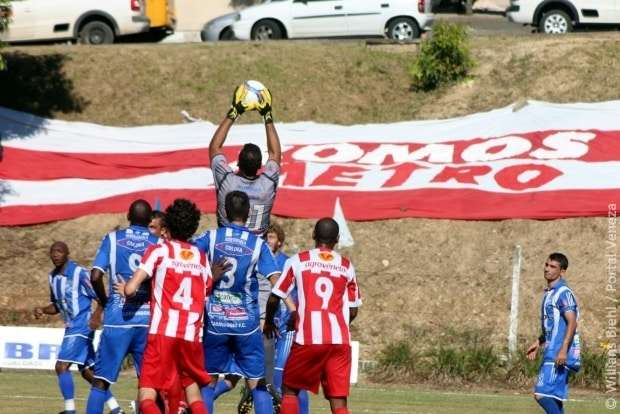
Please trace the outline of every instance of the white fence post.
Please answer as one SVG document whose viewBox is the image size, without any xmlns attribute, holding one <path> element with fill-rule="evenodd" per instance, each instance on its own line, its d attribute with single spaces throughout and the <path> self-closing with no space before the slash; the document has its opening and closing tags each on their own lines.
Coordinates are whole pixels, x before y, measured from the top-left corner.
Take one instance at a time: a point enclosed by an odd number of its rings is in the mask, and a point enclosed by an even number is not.
<svg viewBox="0 0 620 414">
<path fill-rule="evenodd" d="M 511 306 L 509 327 L 508 340 L 509 359 L 517 350 L 518 315 L 519 301 L 519 297 L 520 275 L 522 255 L 522 250 L 520 245 L 516 245 L 513 255 L 512 262 L 512 283 Z"/>
</svg>

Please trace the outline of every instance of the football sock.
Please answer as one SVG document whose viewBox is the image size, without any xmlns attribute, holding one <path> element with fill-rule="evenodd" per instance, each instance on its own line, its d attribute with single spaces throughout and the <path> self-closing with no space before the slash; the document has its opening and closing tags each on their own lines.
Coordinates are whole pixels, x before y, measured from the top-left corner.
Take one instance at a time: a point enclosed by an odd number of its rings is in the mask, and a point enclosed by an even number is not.
<svg viewBox="0 0 620 414">
<path fill-rule="evenodd" d="M 562 414 L 562 411 L 558 406 L 555 399 L 553 398 L 548 397 L 544 397 L 540 399 L 537 399 L 537 403 L 545 410 L 546 414 Z"/>
<path fill-rule="evenodd" d="M 91 387 L 88 399 L 87 404 L 86 414 L 103 414 L 103 410 L 106 399 L 106 391 L 95 387 Z"/>
<path fill-rule="evenodd" d="M 299 406 L 298 397 L 294 395 L 286 394 L 282 397 L 281 410 L 281 414 L 299 414 Z"/>
<path fill-rule="evenodd" d="M 307 391 L 305 390 L 300 390 L 298 394 L 299 408 L 299 414 L 308 414 L 310 413 L 309 408 L 309 396 Z"/>
<path fill-rule="evenodd" d="M 209 414 L 214 414 L 214 387 L 208 386 L 206 386 L 201 388 L 201 394 L 203 401 L 203 403 L 208 413 Z"/>
<path fill-rule="evenodd" d="M 190 406 L 190 410 L 192 414 L 208 414 L 202 401 L 194 401 Z"/>
<path fill-rule="evenodd" d="M 140 401 L 139 405 L 140 411 L 141 414 L 161 414 L 161 412 L 157 406 L 154 400 L 149 399 L 145 399 L 145 400 Z"/>
<path fill-rule="evenodd" d="M 274 369 L 273 385 L 276 390 L 280 393 L 282 392 L 282 386 L 283 370 L 279 369 Z"/>
<path fill-rule="evenodd" d="M 333 414 L 349 414 L 348 408 L 346 407 L 339 407 L 341 408 L 336 408 L 333 412 Z"/>
<path fill-rule="evenodd" d="M 213 399 L 215 400 L 221 395 L 231 390 L 231 386 L 224 380 L 218 380 L 216 384 L 214 391 Z"/>
<path fill-rule="evenodd" d="M 262 386 L 258 386 L 252 390 L 252 395 L 254 402 L 254 409 L 256 414 L 273 414 L 273 405 L 272 398 L 268 391 Z"/>
<path fill-rule="evenodd" d="M 564 414 L 563 406 L 563 402 L 559 400 L 555 400 L 556 403 L 559 409 L 559 412 L 562 414 Z"/>
<path fill-rule="evenodd" d="M 117 401 L 113 395 L 110 389 L 109 388 L 106 392 L 105 398 L 106 400 L 106 404 L 110 410 L 112 412 L 117 409 L 120 407 Z"/>
<path fill-rule="evenodd" d="M 65 402 L 65 411 L 75 411 L 74 394 L 74 385 L 72 375 L 68 370 L 58 375 L 58 382 L 61 393 Z M 73 408 L 68 408 L 70 404 Z"/>
</svg>

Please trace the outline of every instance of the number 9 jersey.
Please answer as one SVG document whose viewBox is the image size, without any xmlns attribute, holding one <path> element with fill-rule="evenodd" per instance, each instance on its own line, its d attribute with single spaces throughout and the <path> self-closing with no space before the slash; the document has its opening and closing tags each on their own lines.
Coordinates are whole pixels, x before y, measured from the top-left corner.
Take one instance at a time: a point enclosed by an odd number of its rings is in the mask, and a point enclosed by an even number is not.
<svg viewBox="0 0 620 414">
<path fill-rule="evenodd" d="M 286 298 L 294 288 L 297 288 L 298 302 L 298 319 L 296 323 L 295 342 L 301 345 L 318 344 L 350 344 L 349 319 L 349 308 L 361 306 L 361 298 L 353 266 L 349 260 L 333 250 L 318 248 L 294 255 L 285 263 L 283 272 L 272 290 L 274 294 L 282 298 Z"/>
</svg>

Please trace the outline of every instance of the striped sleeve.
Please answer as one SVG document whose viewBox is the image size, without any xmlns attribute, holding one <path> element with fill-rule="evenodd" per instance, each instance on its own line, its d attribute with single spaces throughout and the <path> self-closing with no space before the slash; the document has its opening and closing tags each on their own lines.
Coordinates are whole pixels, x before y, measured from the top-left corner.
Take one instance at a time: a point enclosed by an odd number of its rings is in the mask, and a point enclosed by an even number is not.
<svg viewBox="0 0 620 414">
<path fill-rule="evenodd" d="M 568 312 L 577 312 L 577 302 L 575 296 L 571 290 L 568 289 L 561 293 L 557 301 L 557 305 L 560 312 L 563 315 Z"/>
<path fill-rule="evenodd" d="M 142 270 L 146 272 L 149 277 L 152 277 L 154 274 L 157 266 L 161 260 L 162 256 L 162 245 L 152 245 L 147 248 L 141 260 L 139 267 Z"/>
<path fill-rule="evenodd" d="M 349 307 L 359 307 L 362 303 L 361 296 L 358 283 L 357 284 L 356 274 L 352 263 L 349 263 L 348 272 L 348 276 L 347 291 L 348 297 Z"/>
<path fill-rule="evenodd" d="M 289 296 L 291 292 L 295 286 L 295 274 L 294 269 L 293 262 L 296 256 L 293 256 L 285 262 L 283 270 L 280 276 L 272 289 L 272 293 L 283 299 Z"/>
</svg>

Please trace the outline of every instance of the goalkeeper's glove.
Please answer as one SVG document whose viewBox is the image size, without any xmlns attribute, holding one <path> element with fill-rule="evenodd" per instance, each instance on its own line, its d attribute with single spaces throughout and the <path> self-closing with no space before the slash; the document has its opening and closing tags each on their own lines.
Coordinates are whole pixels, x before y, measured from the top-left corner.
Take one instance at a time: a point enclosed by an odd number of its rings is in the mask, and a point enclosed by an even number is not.
<svg viewBox="0 0 620 414">
<path fill-rule="evenodd" d="M 273 123 L 272 106 L 272 97 L 270 91 L 266 88 L 260 92 L 260 98 L 257 107 L 258 112 L 262 115 L 264 120 L 265 124 L 269 123 Z"/>
<path fill-rule="evenodd" d="M 228 118 L 234 121 L 247 110 L 248 110 L 243 103 L 248 91 L 244 84 L 240 84 L 235 90 L 233 94 L 232 103 L 227 115 Z"/>
</svg>

